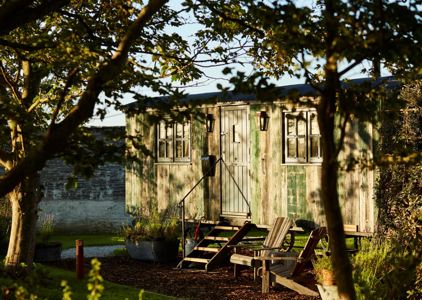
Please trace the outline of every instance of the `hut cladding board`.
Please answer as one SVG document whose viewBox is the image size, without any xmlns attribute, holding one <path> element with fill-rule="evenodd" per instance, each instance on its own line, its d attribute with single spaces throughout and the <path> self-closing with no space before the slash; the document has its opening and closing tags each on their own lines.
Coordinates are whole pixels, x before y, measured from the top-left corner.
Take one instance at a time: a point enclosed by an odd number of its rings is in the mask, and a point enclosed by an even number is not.
<svg viewBox="0 0 422 300">
<path fill-rule="evenodd" d="M 215 176 L 206 178 L 186 199 L 186 217 L 192 219 L 199 219 L 203 217 L 207 220 L 216 221 L 221 217 L 227 217 L 245 219 L 250 218 L 253 223 L 264 225 L 270 225 L 276 216 L 289 216 L 295 219 L 311 220 L 319 224 L 325 223 L 319 195 L 321 168 L 321 152 L 319 131 L 316 120 L 316 110 L 290 105 L 280 101 L 263 102 L 247 99 L 247 101 L 237 101 L 219 102 L 200 106 L 200 111 L 205 115 L 212 115 L 215 122 L 212 133 L 206 130 L 206 118 L 202 119 L 192 117 L 184 122 L 163 121 L 157 124 L 151 121 L 148 113 L 127 116 L 126 126 L 127 134 L 140 136 L 145 146 L 154 153 L 154 157 L 145 155 L 133 147 L 131 151 L 139 158 L 127 164 L 126 171 L 126 209 L 140 208 L 145 210 L 166 208 L 171 205 L 176 205 L 203 175 L 203 163 L 205 155 L 213 155 L 222 159 L 217 165 Z M 350 171 L 341 170 L 338 185 L 345 223 L 359 225 L 360 230 L 374 231 L 374 203 L 373 199 L 374 171 L 357 167 Z M 372 154 L 372 126 L 355 121 L 348 128 L 343 150 L 340 155 L 341 162 L 353 158 L 357 159 Z M 260 123 L 266 114 L 268 124 L 266 132 L 261 130 Z"/>
</svg>

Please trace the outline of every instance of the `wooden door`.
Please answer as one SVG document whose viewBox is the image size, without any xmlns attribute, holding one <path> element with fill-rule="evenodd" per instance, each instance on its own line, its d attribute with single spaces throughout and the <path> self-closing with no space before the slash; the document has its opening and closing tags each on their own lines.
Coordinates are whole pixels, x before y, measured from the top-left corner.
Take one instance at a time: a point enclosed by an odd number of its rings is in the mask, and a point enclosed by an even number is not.
<svg viewBox="0 0 422 300">
<path fill-rule="evenodd" d="M 222 107 L 221 116 L 221 154 L 224 162 L 221 165 L 221 201 L 222 215 L 244 217 L 250 212 L 249 205 L 249 115 L 247 106 Z"/>
</svg>

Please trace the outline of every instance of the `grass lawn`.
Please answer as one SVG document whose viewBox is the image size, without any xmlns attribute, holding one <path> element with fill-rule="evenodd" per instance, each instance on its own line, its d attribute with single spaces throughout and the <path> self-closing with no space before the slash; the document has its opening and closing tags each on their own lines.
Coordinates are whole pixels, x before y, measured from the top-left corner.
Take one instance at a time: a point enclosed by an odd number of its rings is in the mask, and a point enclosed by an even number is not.
<svg viewBox="0 0 422 300">
<path fill-rule="evenodd" d="M 72 299 L 76 300 L 81 299 L 86 299 L 88 292 L 87 287 L 88 279 L 77 280 L 74 272 L 71 272 L 55 268 L 45 266 L 41 266 L 40 274 L 36 280 L 27 279 L 23 282 L 16 282 L 16 279 L 0 277 L 0 287 L 2 288 L 11 286 L 15 283 L 25 287 L 28 291 L 42 299 L 62 299 L 62 292 L 61 281 L 66 280 L 72 291 Z M 103 283 L 104 287 L 104 291 L 101 299 L 106 300 L 112 300 L 116 299 L 123 300 L 127 299 L 129 300 L 138 299 L 140 290 L 129 286 L 120 285 L 105 281 Z M 143 300 L 165 300 L 178 299 L 176 298 L 146 291 L 145 290 Z M 37 282 L 30 285 L 27 283 L 32 281 Z"/>
<path fill-rule="evenodd" d="M 79 239 L 84 241 L 84 246 L 91 246 L 114 245 L 124 245 L 124 238 L 115 234 L 53 234 L 50 240 L 55 241 L 61 242 L 64 250 L 70 248 L 75 247 L 75 240 Z"/>
</svg>

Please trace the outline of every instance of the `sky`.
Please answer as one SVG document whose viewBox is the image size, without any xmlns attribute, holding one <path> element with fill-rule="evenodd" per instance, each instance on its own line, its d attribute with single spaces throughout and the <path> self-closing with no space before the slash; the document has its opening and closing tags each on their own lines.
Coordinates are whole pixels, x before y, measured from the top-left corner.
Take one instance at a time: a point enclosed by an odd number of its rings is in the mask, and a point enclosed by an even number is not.
<svg viewBox="0 0 422 300">
<path fill-rule="evenodd" d="M 190 83 L 187 87 L 181 87 L 181 90 L 188 94 L 195 94 L 211 92 L 218 92 L 217 84 L 221 84 L 223 86 L 229 86 L 228 81 L 229 77 L 222 74 L 223 67 L 217 67 L 213 68 L 207 68 L 206 72 L 209 78 Z M 109 108 L 104 119 L 102 120 L 98 117 L 92 118 L 88 124 L 90 126 L 125 126 L 125 116 L 123 112 Z M 194 21 L 189 24 L 179 28 L 173 27 L 169 27 L 169 32 L 172 31 L 177 33 L 190 42 L 193 42 L 193 35 L 200 27 Z M 277 81 L 271 81 L 277 85 L 281 86 L 302 83 L 306 82 L 304 78 L 291 77 L 286 75 Z M 242 71 L 249 75 L 253 73 L 253 69 L 251 65 L 242 66 L 238 64 L 236 65 L 230 65 L 237 71 Z M 359 72 L 363 67 L 361 65 L 358 69 L 357 67 L 347 74 L 350 79 L 365 77 L 365 75 Z M 134 100 L 130 94 L 123 96 L 122 104 L 127 104 L 133 102 Z M 182 2 L 173 0 L 174 1 L 170 1 L 170 6 L 176 10 L 181 8 L 180 3 Z M 151 96 L 152 97 L 158 95 L 146 90 L 139 86 L 138 91 Z M 383 76 L 389 75 L 386 70 L 382 70 Z M 180 85 L 174 82 L 178 87 Z M 365 67 L 370 67 L 367 64 Z"/>
</svg>

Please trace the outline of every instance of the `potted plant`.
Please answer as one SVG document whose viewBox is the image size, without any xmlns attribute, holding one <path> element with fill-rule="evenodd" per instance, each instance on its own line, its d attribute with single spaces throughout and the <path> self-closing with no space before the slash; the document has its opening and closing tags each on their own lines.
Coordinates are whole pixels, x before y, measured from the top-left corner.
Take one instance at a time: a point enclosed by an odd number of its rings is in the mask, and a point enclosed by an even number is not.
<svg viewBox="0 0 422 300">
<path fill-rule="evenodd" d="M 171 215 L 170 210 L 169 209 L 159 212 L 156 211 L 149 214 L 138 214 L 133 220 L 131 225 L 123 227 L 122 231 L 126 241 L 126 246 L 129 256 L 135 259 L 146 261 L 161 262 L 170 262 L 176 260 L 179 248 L 179 228 L 177 219 Z"/>
<path fill-rule="evenodd" d="M 338 299 L 337 287 L 335 283 L 334 271 L 332 266 L 331 257 L 327 255 L 322 255 L 313 261 L 313 264 L 318 284 L 317 285 L 320 295 L 323 300 L 334 300 Z"/>
<path fill-rule="evenodd" d="M 50 239 L 55 229 L 55 225 L 54 216 L 51 214 L 47 214 L 40 220 L 40 225 L 38 231 L 38 240 L 35 247 L 34 261 L 39 262 L 46 262 L 60 260 L 61 256 L 62 245 L 60 242 L 50 241 Z"/>
</svg>

